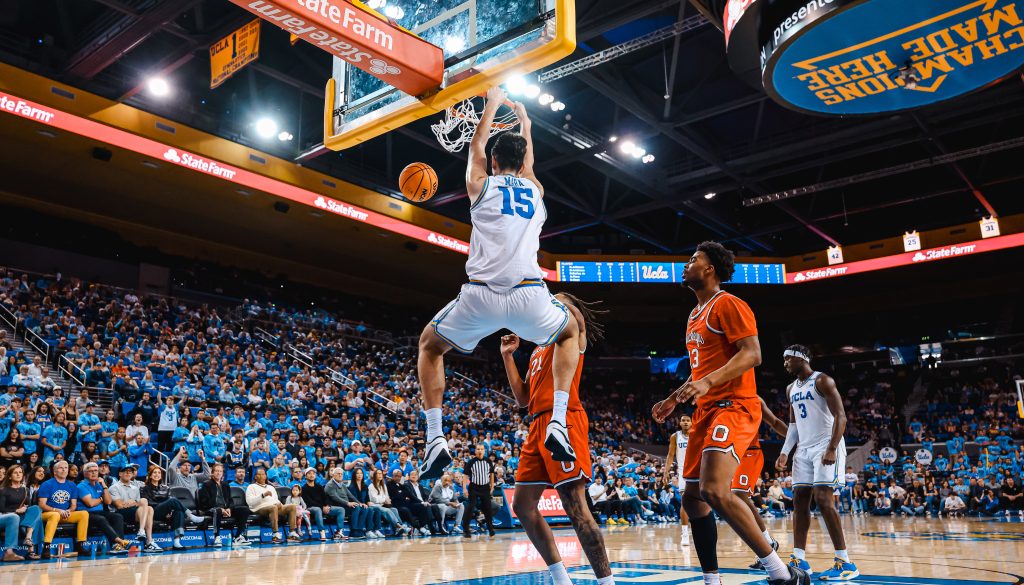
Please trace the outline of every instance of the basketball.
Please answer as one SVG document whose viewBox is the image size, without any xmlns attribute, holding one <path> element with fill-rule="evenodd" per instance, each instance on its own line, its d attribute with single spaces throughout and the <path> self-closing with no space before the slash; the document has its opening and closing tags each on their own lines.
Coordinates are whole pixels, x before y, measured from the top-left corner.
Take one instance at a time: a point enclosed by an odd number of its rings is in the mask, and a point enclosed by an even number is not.
<svg viewBox="0 0 1024 585">
<path fill-rule="evenodd" d="M 437 191 L 438 179 L 435 170 L 425 163 L 415 162 L 404 168 L 399 177 L 399 186 L 402 193 L 409 200 L 415 202 L 423 202 L 432 198 Z"/>
</svg>

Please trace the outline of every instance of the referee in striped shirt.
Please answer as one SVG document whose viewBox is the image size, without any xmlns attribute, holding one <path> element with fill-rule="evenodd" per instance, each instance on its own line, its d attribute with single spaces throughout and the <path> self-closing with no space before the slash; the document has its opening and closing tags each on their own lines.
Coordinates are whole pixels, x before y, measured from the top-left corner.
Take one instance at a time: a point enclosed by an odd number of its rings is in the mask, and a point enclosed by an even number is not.
<svg viewBox="0 0 1024 585">
<path fill-rule="evenodd" d="M 468 480 L 467 489 L 468 499 L 466 503 L 466 509 L 463 519 L 463 533 L 466 538 L 471 537 L 470 520 L 476 517 L 476 508 L 481 508 L 484 513 L 488 530 L 490 537 L 495 535 L 493 524 L 493 513 L 491 503 L 491 497 L 494 487 L 494 465 L 485 458 L 485 447 L 481 444 L 477 444 L 474 458 L 468 460 L 464 468 Z"/>
</svg>

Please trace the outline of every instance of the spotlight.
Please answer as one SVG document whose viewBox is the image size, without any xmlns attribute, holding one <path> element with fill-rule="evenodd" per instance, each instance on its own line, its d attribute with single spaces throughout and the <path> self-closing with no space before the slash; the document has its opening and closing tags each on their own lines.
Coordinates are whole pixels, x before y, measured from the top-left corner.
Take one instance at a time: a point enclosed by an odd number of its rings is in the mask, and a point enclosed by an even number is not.
<svg viewBox="0 0 1024 585">
<path fill-rule="evenodd" d="M 564 110 L 566 106 L 563 102 L 557 101 L 550 105 L 551 109 L 556 112 Z"/>
<path fill-rule="evenodd" d="M 148 90 L 153 96 L 160 97 L 164 97 L 170 94 L 170 84 L 164 79 L 159 77 L 155 77 L 148 80 L 146 84 Z"/>
<path fill-rule="evenodd" d="M 452 36 L 445 39 L 444 43 L 445 51 L 450 54 L 457 54 L 466 48 L 466 41 L 461 37 Z"/>
<path fill-rule="evenodd" d="M 260 137 L 268 139 L 273 137 L 278 134 L 278 124 L 272 119 L 265 117 L 258 119 L 255 125 L 256 132 Z"/>
<path fill-rule="evenodd" d="M 621 151 L 625 154 L 630 154 L 636 149 L 636 145 L 631 141 L 624 141 L 620 147 Z"/>
<path fill-rule="evenodd" d="M 531 84 L 526 87 L 524 92 L 525 96 L 530 99 L 534 99 L 538 97 L 540 93 L 540 89 L 538 85 Z"/>
<path fill-rule="evenodd" d="M 547 106 L 554 102 L 555 98 L 550 94 L 544 94 L 539 97 L 539 103 L 543 106 Z"/>
<path fill-rule="evenodd" d="M 618 137 L 613 135 L 608 140 L 609 142 L 614 143 L 618 140 Z"/>
<path fill-rule="evenodd" d="M 280 141 L 285 142 L 290 141 L 295 137 L 287 131 L 281 131 L 277 136 Z"/>
<path fill-rule="evenodd" d="M 634 158 L 640 159 L 646 155 L 647 154 L 645 150 L 646 149 L 644 149 L 640 147 L 636 147 L 631 153 Z"/>
<path fill-rule="evenodd" d="M 523 77 L 517 76 L 508 79 L 505 84 L 507 92 L 511 95 L 519 95 L 524 93 L 527 88 L 527 82 Z"/>
<path fill-rule="evenodd" d="M 647 154 L 646 156 L 642 157 L 642 162 L 645 164 L 651 163 L 655 160 L 655 156 L 652 154 Z"/>
<path fill-rule="evenodd" d="M 710 200 L 714 198 L 718 194 L 714 192 L 710 192 L 706 194 L 705 194 L 704 198 L 707 200 Z"/>
</svg>

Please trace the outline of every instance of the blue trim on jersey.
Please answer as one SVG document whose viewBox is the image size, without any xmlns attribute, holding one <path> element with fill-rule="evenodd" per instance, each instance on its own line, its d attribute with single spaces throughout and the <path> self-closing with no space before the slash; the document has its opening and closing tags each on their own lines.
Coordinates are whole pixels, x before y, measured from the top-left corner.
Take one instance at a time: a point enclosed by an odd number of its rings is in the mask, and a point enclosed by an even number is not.
<svg viewBox="0 0 1024 585">
<path fill-rule="evenodd" d="M 474 280 L 469 280 L 468 284 L 476 286 L 487 286 L 485 282 Z"/>
<path fill-rule="evenodd" d="M 545 286 L 541 279 L 525 279 L 520 283 L 512 288 L 517 288 Z"/>
<path fill-rule="evenodd" d="M 489 184 L 490 177 L 488 176 L 485 180 L 484 185 L 480 193 L 472 204 L 470 210 L 474 210 L 481 203 L 488 188 Z"/>
<path fill-rule="evenodd" d="M 437 335 L 454 349 L 460 353 L 467 355 L 471 355 L 474 350 L 466 350 L 441 333 L 438 328 L 443 320 L 455 307 L 461 298 L 461 293 L 442 314 L 430 323 Z"/>
<path fill-rule="evenodd" d="M 563 310 L 564 316 L 563 320 L 558 328 L 543 344 L 539 344 L 540 347 L 545 347 L 554 343 L 567 325 L 569 317 L 569 312 L 561 302 L 549 295 L 553 304 Z"/>
</svg>

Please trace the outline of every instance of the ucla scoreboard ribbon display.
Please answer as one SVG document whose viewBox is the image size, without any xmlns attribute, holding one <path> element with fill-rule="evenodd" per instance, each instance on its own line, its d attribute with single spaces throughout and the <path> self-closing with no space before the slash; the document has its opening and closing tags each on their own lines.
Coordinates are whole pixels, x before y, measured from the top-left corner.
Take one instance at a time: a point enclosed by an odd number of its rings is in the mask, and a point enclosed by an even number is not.
<svg viewBox="0 0 1024 585">
<path fill-rule="evenodd" d="M 567 262 L 559 261 L 557 265 L 558 279 L 562 282 L 633 283 L 671 283 L 680 284 L 685 263 L 661 262 Z M 786 284 L 786 273 L 784 264 L 738 264 L 730 284 Z"/>
<path fill-rule="evenodd" d="M 1024 2 L 1017 0 L 729 0 L 724 15 L 731 67 L 750 81 L 756 79 L 773 99 L 794 110 L 825 115 L 868 115 L 913 109 L 951 99 L 983 87 L 1016 72 L 1024 63 Z"/>
<path fill-rule="evenodd" d="M 212 45 L 209 50 L 211 63 L 211 89 L 216 88 L 244 67 L 259 57 L 260 37 L 260 29 L 261 21 L 256 19 L 238 29 Z"/>
</svg>

